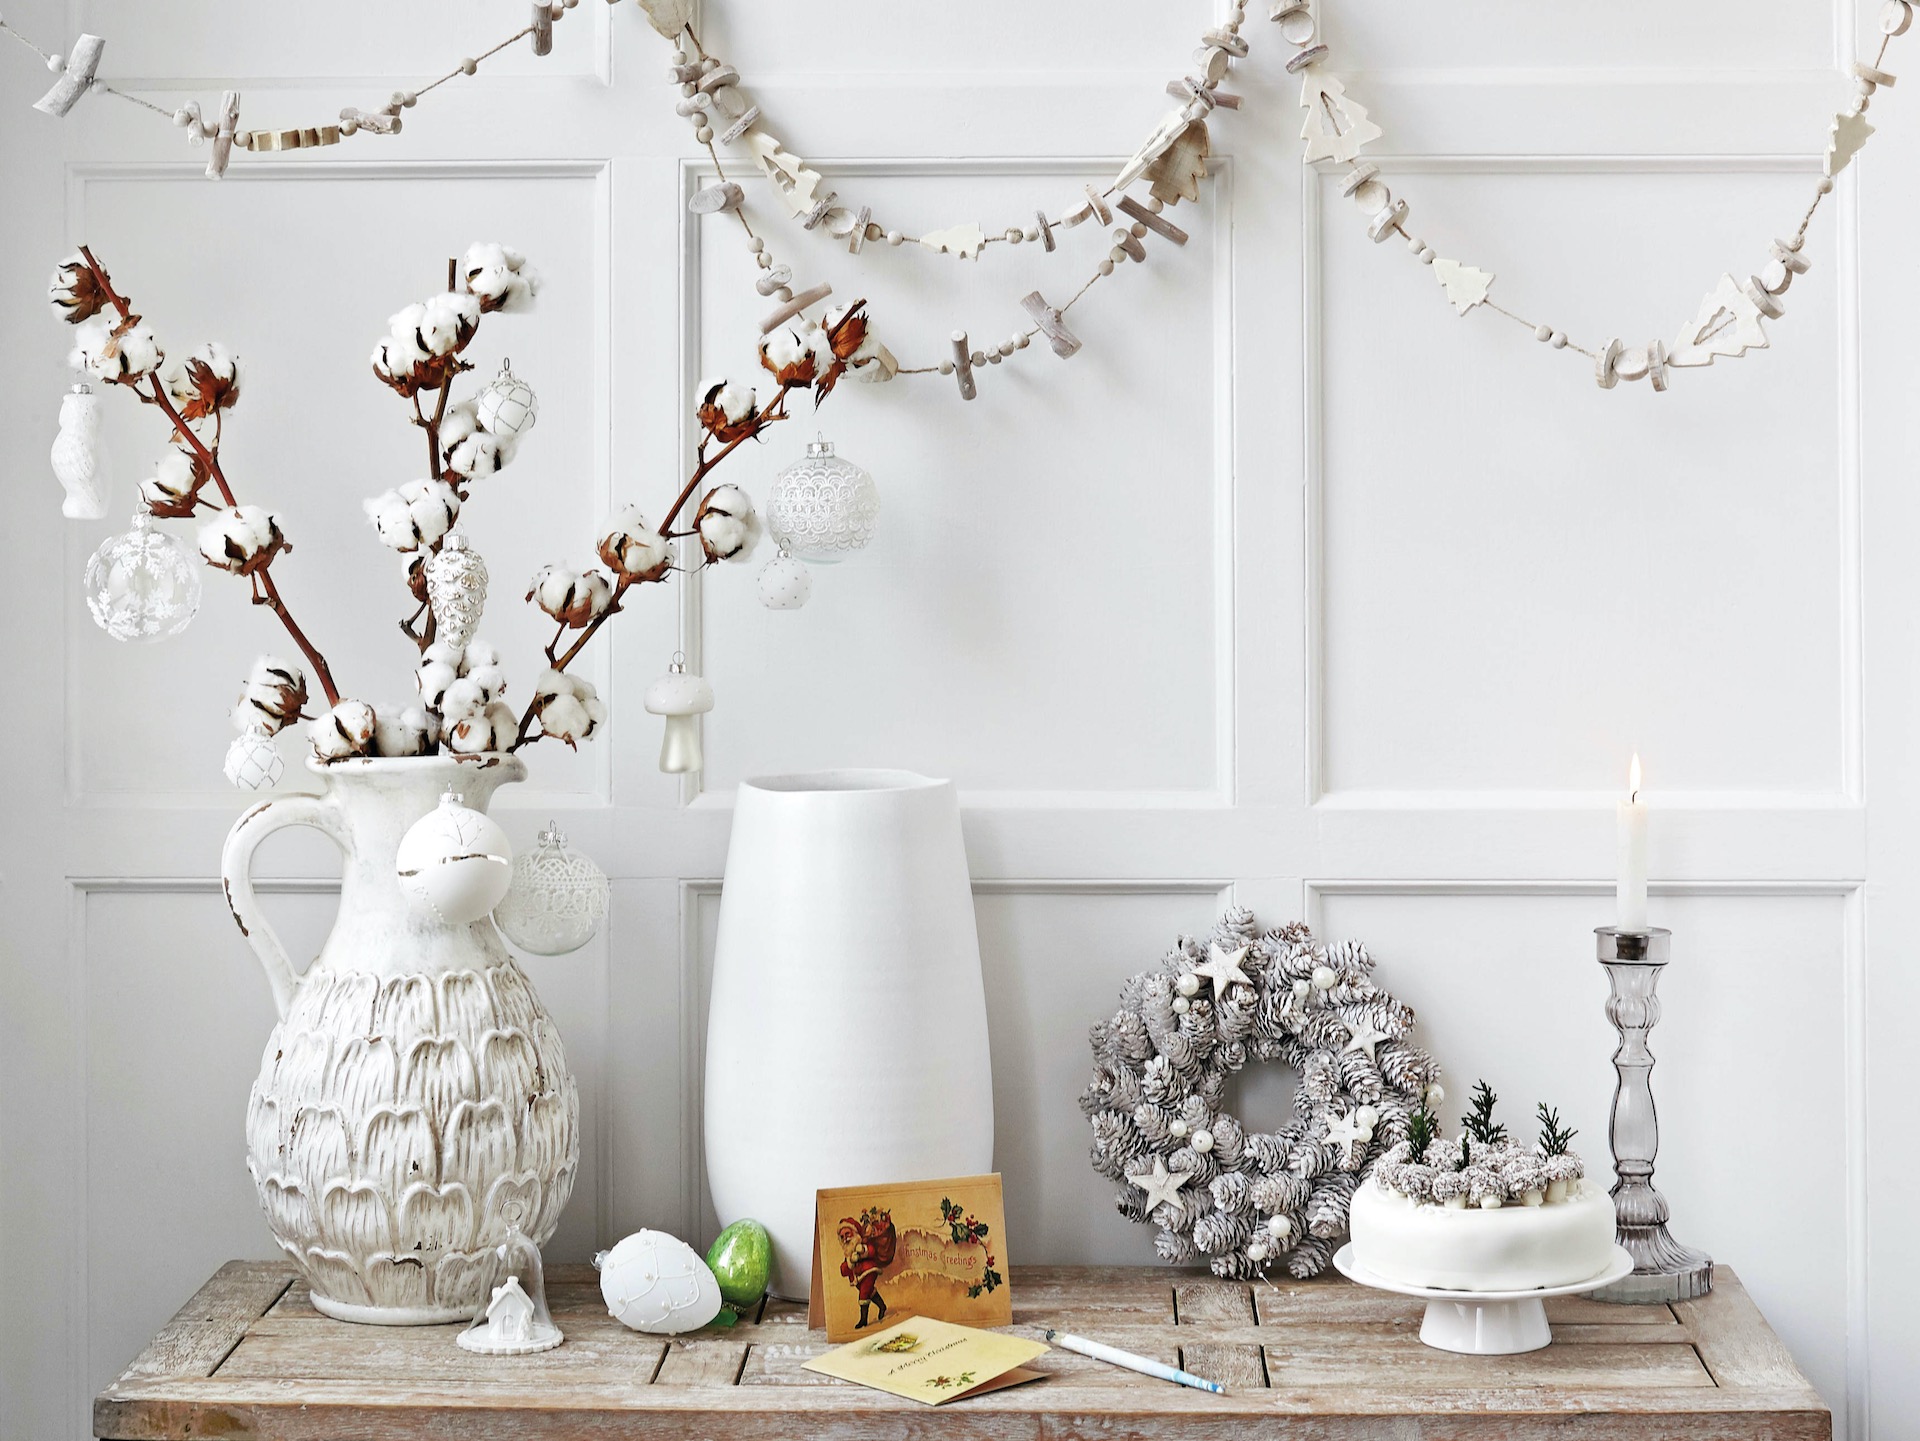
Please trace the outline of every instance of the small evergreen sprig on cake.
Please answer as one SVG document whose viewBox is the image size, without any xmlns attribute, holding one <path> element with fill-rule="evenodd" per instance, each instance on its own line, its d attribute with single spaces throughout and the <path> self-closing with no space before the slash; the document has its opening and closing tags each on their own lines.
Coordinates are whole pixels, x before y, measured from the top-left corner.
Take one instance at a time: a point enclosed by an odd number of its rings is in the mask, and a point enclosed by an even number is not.
<svg viewBox="0 0 1920 1441">
<path fill-rule="evenodd" d="M 1536 1111 L 1540 1128 L 1535 1145 L 1529 1148 L 1509 1139 L 1506 1127 L 1492 1118 L 1498 1095 L 1483 1079 L 1475 1087 L 1460 1135 L 1451 1141 L 1441 1136 L 1438 1117 L 1424 1107 L 1409 1117 L 1408 1138 L 1389 1149 L 1374 1167 L 1373 1179 L 1382 1189 L 1417 1202 L 1462 1209 L 1472 1206 L 1493 1210 L 1506 1205 L 1536 1206 L 1564 1202 L 1584 1175 L 1583 1162 L 1568 1148 L 1576 1131 L 1561 1126 L 1557 1111 L 1541 1103 Z"/>
</svg>

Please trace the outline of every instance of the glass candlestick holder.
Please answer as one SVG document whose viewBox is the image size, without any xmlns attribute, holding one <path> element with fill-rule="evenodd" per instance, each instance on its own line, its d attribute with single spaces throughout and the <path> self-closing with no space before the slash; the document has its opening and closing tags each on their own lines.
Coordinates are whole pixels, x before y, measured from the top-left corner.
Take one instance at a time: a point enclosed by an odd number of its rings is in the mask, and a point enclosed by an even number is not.
<svg viewBox="0 0 1920 1441">
<path fill-rule="evenodd" d="M 1712 1258 L 1677 1241 L 1669 1234 L 1670 1207 L 1652 1183 L 1659 1125 L 1649 1079 L 1655 1061 L 1647 1040 L 1661 1013 L 1656 991 L 1659 975 L 1669 960 L 1671 932 L 1665 929 L 1633 930 L 1604 927 L 1596 929 L 1597 957 L 1609 976 L 1608 1016 L 1621 1038 L 1613 1059 L 1618 1077 L 1609 1134 L 1616 1178 L 1612 1192 L 1616 1213 L 1616 1241 L 1632 1255 L 1636 1266 L 1630 1275 L 1592 1294 L 1594 1300 L 1624 1304 L 1657 1304 L 1700 1297 L 1712 1290 Z"/>
</svg>

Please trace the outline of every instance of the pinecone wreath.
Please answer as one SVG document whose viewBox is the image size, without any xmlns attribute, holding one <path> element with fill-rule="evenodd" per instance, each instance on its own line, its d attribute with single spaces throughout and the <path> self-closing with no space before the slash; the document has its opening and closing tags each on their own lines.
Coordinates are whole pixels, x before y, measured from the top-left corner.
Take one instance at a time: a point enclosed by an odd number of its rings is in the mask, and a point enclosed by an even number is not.
<svg viewBox="0 0 1920 1441">
<path fill-rule="evenodd" d="M 1123 988 L 1119 1011 L 1090 1030 L 1096 1072 L 1079 1101 L 1094 1129 L 1093 1167 L 1125 1188 L 1115 1199 L 1123 1216 L 1157 1225 L 1156 1250 L 1169 1263 L 1205 1257 L 1216 1275 L 1242 1279 L 1258 1275 L 1282 1257 L 1295 1277 L 1312 1277 L 1327 1266 L 1346 1227 L 1350 1200 L 1374 1158 L 1406 1137 L 1410 1115 L 1440 1101 L 1437 1063 L 1406 1040 L 1415 1022 L 1412 1010 L 1371 983 L 1372 959 L 1357 941 L 1322 947 L 1300 922 L 1261 934 L 1252 912 L 1236 907 L 1221 919 L 1205 942 L 1182 936 L 1157 968 L 1132 977 Z M 1247 1133 L 1238 1119 L 1220 1108 L 1228 1080 L 1251 1060 L 1285 1062 L 1297 1073 L 1292 1119 L 1276 1133 Z"/>
</svg>

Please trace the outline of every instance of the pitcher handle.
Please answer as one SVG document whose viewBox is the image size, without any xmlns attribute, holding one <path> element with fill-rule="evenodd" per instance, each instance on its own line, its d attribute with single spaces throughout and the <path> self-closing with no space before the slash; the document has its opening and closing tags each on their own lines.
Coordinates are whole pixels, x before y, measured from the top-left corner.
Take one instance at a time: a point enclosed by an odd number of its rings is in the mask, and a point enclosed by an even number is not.
<svg viewBox="0 0 1920 1441">
<path fill-rule="evenodd" d="M 286 1018 L 300 974 L 294 970 L 282 943 L 268 923 L 256 897 L 249 872 L 254 851 L 268 835 L 285 827 L 304 825 L 323 831 L 346 854 L 350 849 L 343 818 L 331 794 L 295 795 L 265 803 L 244 814 L 229 832 L 222 854 L 222 877 L 229 910 L 255 952 L 267 976 L 279 1017 Z"/>
</svg>

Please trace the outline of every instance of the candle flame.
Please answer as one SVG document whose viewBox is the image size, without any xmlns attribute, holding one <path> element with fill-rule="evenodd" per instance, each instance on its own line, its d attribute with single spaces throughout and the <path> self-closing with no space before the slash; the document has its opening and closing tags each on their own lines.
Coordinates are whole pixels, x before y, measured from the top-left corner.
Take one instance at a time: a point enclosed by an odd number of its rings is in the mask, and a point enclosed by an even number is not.
<svg viewBox="0 0 1920 1441">
<path fill-rule="evenodd" d="M 1642 787 L 1642 776 L 1641 761 L 1636 751 L 1632 756 L 1629 775 L 1630 800 L 1637 802 L 1639 793 Z"/>
</svg>

